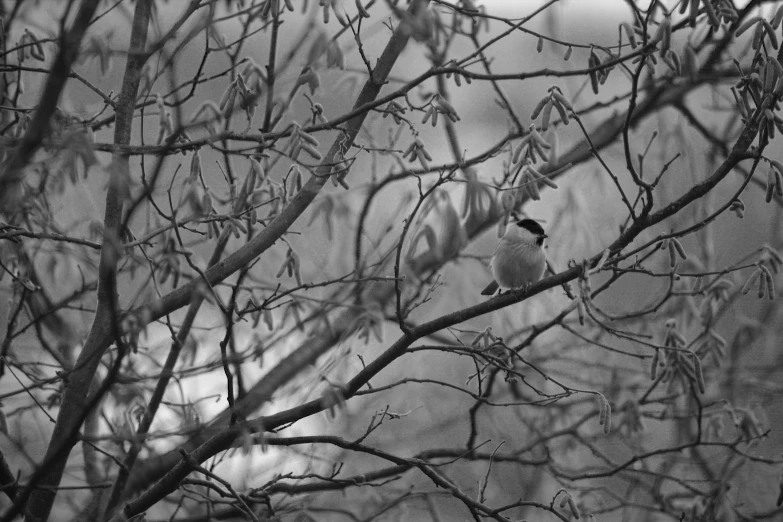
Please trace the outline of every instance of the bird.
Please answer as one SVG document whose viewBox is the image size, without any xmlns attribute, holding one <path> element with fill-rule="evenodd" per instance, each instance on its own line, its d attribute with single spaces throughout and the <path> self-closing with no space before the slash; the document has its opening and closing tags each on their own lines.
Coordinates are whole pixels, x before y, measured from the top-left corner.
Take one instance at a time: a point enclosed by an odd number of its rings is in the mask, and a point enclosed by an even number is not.
<svg viewBox="0 0 783 522">
<path fill-rule="evenodd" d="M 492 296 L 500 289 L 512 289 L 524 287 L 541 279 L 546 269 L 546 254 L 544 248 L 544 242 L 547 236 L 542 226 L 534 220 L 525 218 L 515 222 L 509 226 L 497 246 L 490 264 L 495 279 L 480 293 L 484 295 Z"/>
</svg>

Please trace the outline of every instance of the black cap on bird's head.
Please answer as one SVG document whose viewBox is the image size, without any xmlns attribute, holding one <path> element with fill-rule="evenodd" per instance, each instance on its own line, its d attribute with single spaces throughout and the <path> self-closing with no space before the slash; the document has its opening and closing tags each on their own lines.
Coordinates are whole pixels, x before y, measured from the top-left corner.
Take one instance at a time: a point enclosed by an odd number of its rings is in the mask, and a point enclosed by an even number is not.
<svg viewBox="0 0 783 522">
<path fill-rule="evenodd" d="M 516 222 L 516 225 L 520 227 L 525 229 L 536 236 L 540 236 L 544 238 L 548 237 L 545 233 L 543 228 L 537 221 L 530 219 L 525 218 Z"/>
</svg>

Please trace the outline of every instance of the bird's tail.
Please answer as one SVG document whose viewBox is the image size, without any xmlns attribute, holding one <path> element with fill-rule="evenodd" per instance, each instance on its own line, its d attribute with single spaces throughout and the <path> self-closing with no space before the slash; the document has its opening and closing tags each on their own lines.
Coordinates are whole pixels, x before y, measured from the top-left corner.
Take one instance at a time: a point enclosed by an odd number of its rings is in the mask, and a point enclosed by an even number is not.
<svg viewBox="0 0 783 522">
<path fill-rule="evenodd" d="M 494 279 L 481 293 L 481 295 L 490 296 L 494 295 L 497 291 L 499 288 L 499 284 Z"/>
</svg>

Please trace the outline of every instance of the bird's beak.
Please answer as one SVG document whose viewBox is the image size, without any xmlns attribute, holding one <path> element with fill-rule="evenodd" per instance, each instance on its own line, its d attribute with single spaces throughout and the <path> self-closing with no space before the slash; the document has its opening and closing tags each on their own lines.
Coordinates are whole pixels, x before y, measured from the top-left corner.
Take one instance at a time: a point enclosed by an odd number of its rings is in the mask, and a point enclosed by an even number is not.
<svg viewBox="0 0 783 522">
<path fill-rule="evenodd" d="M 548 238 L 548 235 L 547 234 L 543 234 L 539 237 L 546 238 Z"/>
</svg>

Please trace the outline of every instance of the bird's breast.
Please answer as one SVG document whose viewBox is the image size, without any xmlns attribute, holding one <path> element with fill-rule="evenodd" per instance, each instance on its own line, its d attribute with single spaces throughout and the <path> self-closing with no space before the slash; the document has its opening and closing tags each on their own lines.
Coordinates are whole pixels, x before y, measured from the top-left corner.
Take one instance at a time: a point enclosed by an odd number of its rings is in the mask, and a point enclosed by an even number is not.
<svg viewBox="0 0 783 522">
<path fill-rule="evenodd" d="M 492 267 L 495 278 L 502 288 L 518 288 L 539 280 L 543 276 L 546 265 L 546 256 L 543 249 L 534 244 L 528 244 L 523 242 L 513 243 L 501 241 L 493 258 Z"/>
</svg>

